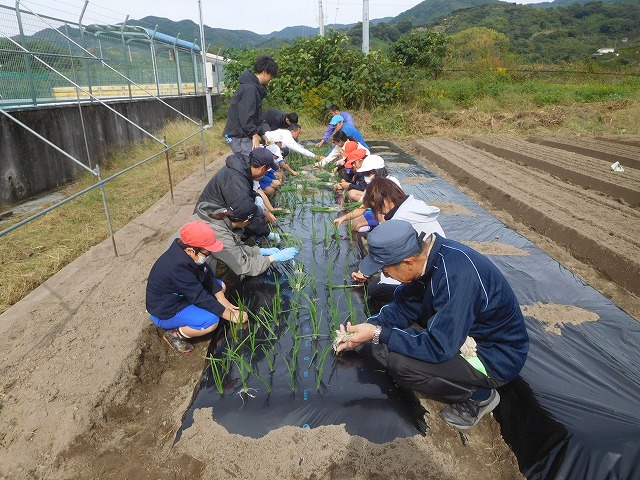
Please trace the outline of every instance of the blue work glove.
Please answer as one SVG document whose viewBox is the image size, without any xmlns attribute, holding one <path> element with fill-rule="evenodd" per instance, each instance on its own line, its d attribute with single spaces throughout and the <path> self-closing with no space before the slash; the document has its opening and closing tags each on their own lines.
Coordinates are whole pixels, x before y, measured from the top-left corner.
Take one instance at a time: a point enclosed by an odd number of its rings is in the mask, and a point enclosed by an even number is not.
<svg viewBox="0 0 640 480">
<path fill-rule="evenodd" d="M 273 261 L 278 262 L 287 261 L 292 259 L 298 254 L 299 250 L 293 247 L 289 247 L 278 251 L 277 253 L 272 254 Z"/>
<path fill-rule="evenodd" d="M 272 248 L 260 248 L 260 254 L 263 256 L 267 256 L 278 253 L 280 251 L 278 248 L 274 247 Z"/>
<path fill-rule="evenodd" d="M 276 243 L 280 242 L 281 239 L 279 234 L 275 232 L 270 232 L 268 236 L 267 237 L 268 240 L 278 242 Z"/>
</svg>

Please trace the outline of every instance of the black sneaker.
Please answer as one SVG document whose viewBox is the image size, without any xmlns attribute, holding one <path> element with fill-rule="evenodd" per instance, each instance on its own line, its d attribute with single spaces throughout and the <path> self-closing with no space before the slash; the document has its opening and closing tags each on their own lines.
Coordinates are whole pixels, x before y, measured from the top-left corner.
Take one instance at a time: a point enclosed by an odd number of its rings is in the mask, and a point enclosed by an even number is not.
<svg viewBox="0 0 640 480">
<path fill-rule="evenodd" d="M 493 411 L 500 401 L 499 393 L 493 388 L 490 396 L 487 400 L 479 401 L 470 399 L 462 402 L 455 403 L 444 409 L 440 413 L 441 418 L 453 427 L 464 430 L 469 429 L 477 425 L 483 416 Z"/>
<path fill-rule="evenodd" d="M 173 330 L 168 330 L 164 333 L 163 338 L 173 349 L 182 354 L 186 354 L 191 352 L 195 348 L 191 344 L 186 341 L 179 333 L 178 329 L 171 329 Z"/>
</svg>

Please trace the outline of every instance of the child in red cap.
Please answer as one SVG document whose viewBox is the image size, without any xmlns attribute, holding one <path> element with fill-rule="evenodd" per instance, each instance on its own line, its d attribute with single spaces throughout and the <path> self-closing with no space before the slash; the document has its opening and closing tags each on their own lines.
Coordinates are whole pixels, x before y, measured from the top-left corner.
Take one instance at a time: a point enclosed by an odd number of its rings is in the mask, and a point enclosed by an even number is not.
<svg viewBox="0 0 640 480">
<path fill-rule="evenodd" d="M 224 295 L 225 287 L 224 283 L 217 279 L 205 262 L 209 254 L 221 251 L 224 245 L 216 238 L 214 230 L 203 221 L 192 221 L 181 227 L 180 235 L 154 264 L 149 275 L 146 292 L 146 307 L 154 324 L 165 330 L 163 337 L 178 353 L 190 353 L 194 348 L 186 339 L 205 335 L 217 329 L 220 318 L 235 322 L 247 322 L 247 312 L 240 313 L 238 307 L 230 303 Z"/>
<path fill-rule="evenodd" d="M 359 148 L 357 148 L 347 154 L 343 169 L 338 172 L 343 179 L 335 185 L 336 190 L 344 190 L 349 191 L 352 189 L 356 189 L 363 192 L 367 185 L 364 182 L 364 176 L 355 172 L 361 165 L 363 160 L 367 155 L 367 150 Z"/>
</svg>

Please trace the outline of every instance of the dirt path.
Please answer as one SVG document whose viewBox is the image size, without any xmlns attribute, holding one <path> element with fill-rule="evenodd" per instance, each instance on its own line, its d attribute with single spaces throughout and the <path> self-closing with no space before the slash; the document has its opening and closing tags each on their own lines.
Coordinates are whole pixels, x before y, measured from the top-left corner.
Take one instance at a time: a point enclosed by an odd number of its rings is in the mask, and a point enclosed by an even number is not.
<svg viewBox="0 0 640 480">
<path fill-rule="evenodd" d="M 176 187 L 174 205 L 168 195 L 141 216 L 115 234 L 119 257 L 114 257 L 110 240 L 106 240 L 67 266 L 0 317 L 0 330 L 6 343 L 0 362 L 0 446 L 0 475 L 9 478 L 52 478 L 57 457 L 76 439 L 103 422 L 113 421 L 119 409 L 136 408 L 127 402 L 132 388 L 144 381 L 143 366 L 149 364 L 162 379 L 163 366 L 154 361 L 163 351 L 155 341 L 149 350 L 149 321 L 144 312 L 144 289 L 148 272 L 156 258 L 165 250 L 167 240 L 190 215 L 205 180 L 201 171 Z M 178 385 L 171 394 L 183 403 L 189 398 L 182 396 Z M 209 168 L 217 169 L 222 163 L 218 161 Z"/>
<path fill-rule="evenodd" d="M 6 342 L 0 357 L 0 478 L 284 478 L 465 478 L 519 478 L 513 455 L 500 437 L 498 424 L 489 417 L 468 434 L 468 446 L 463 446 L 458 433 L 438 420 L 439 403 L 424 400 L 432 433 L 426 438 L 418 436 L 379 446 L 347 434 L 341 425 L 307 430 L 287 426 L 257 440 L 230 435 L 214 421 L 210 412 L 202 410 L 175 449 L 172 441 L 202 368 L 206 342 L 196 343 L 196 353 L 182 358 L 167 349 L 144 312 L 144 288 L 149 268 L 166 247 L 167 239 L 189 218 L 194 202 L 206 181 L 199 172 L 175 187 L 175 205 L 167 195 L 148 211 L 116 234 L 120 257 L 113 257 L 110 241 L 105 241 L 61 271 L 0 317 L 0 329 Z M 638 211 L 610 198 L 566 183 L 541 170 L 532 169 L 451 140 L 433 139 L 427 145 L 438 153 L 423 158 L 427 165 L 466 192 L 638 318 L 638 299 L 589 264 L 569 255 L 568 251 L 604 235 L 619 251 L 594 250 L 595 255 L 609 255 L 624 281 L 638 272 Z M 555 230 L 539 219 L 561 217 L 565 224 L 559 232 L 579 232 L 576 237 L 558 235 L 555 243 L 549 239 Z M 465 169 L 453 170 L 455 177 L 441 166 L 438 155 L 452 158 Z M 214 171 L 222 164 L 219 158 L 208 170 Z M 468 187 L 483 184 L 478 194 Z M 591 261 L 586 251 L 576 254 Z M 602 218 L 607 218 L 607 229 L 602 228 Z"/>
</svg>

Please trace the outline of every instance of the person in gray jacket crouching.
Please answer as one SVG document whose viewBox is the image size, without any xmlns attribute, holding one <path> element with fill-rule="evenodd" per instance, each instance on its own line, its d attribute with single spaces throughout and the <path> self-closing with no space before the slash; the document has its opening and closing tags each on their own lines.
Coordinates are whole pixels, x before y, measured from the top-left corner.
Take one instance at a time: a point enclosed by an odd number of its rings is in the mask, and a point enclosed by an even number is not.
<svg viewBox="0 0 640 480">
<path fill-rule="evenodd" d="M 243 229 L 252 218 L 239 218 L 231 208 L 224 208 L 208 202 L 200 202 L 197 207 L 192 219 L 205 221 L 215 232 L 217 238 L 225 245 L 221 250 L 210 255 L 208 262 L 211 268 L 226 285 L 235 286 L 244 276 L 257 276 L 266 271 L 272 263 L 292 260 L 299 251 L 293 247 L 281 249 L 275 247 L 271 248 L 261 248 L 256 245 L 249 245 L 241 240 Z"/>
</svg>

